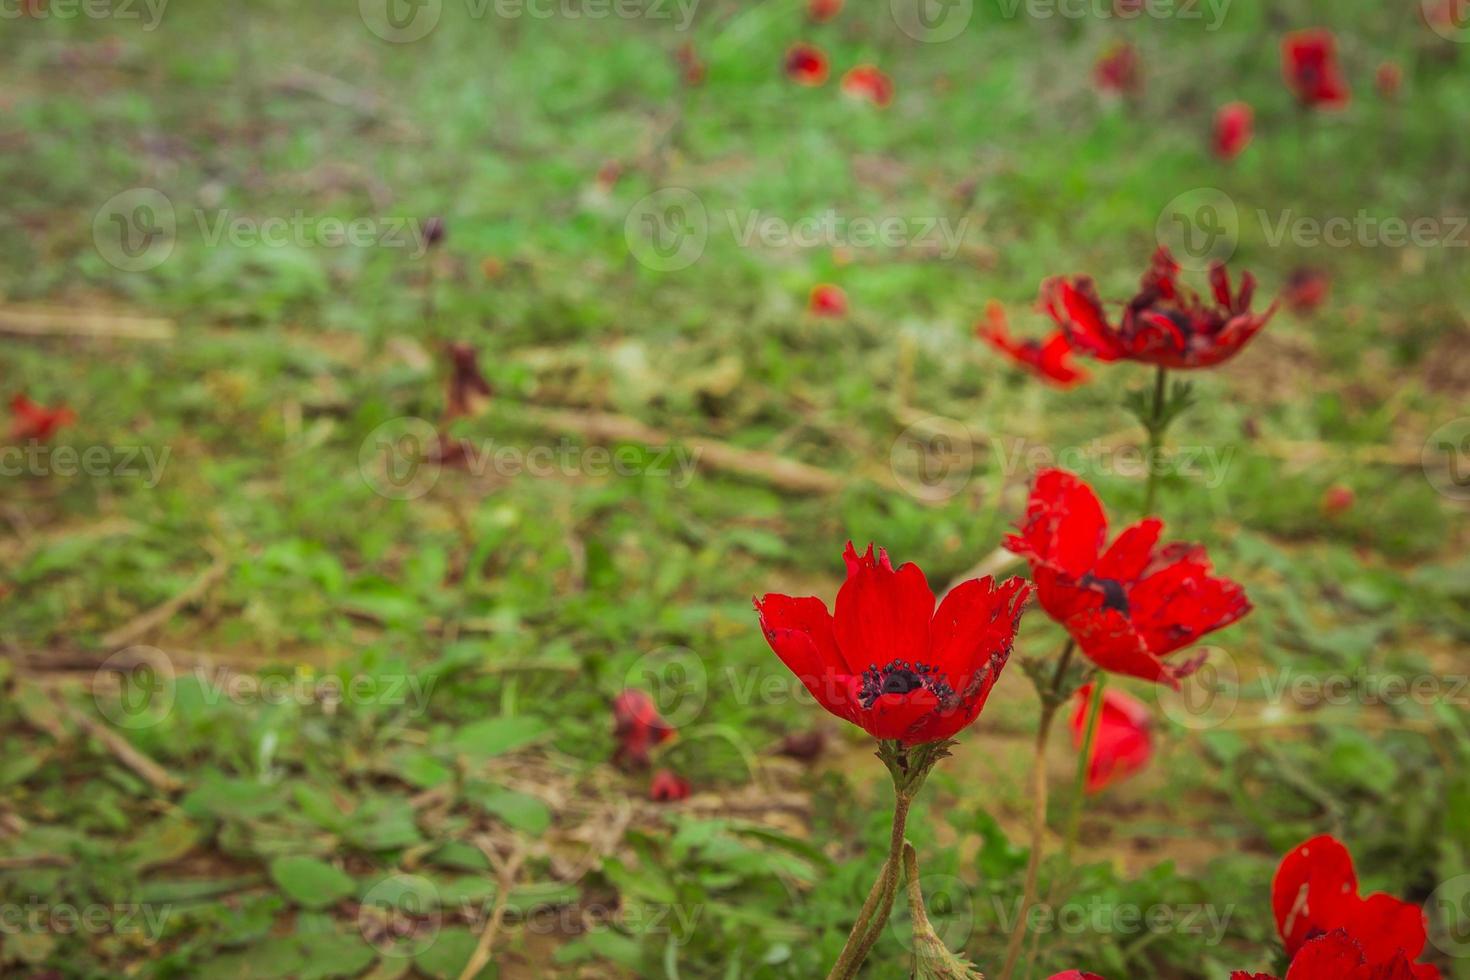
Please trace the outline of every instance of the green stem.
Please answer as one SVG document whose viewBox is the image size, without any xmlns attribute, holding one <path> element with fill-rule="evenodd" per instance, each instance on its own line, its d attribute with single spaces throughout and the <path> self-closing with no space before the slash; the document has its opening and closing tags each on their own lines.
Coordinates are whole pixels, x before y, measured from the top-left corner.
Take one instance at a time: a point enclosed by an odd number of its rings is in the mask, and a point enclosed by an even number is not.
<svg viewBox="0 0 1470 980">
<path fill-rule="evenodd" d="M 1086 778 L 1100 717 L 1104 692 L 1108 675 L 1100 670 L 1093 681 L 1087 723 L 1078 761 L 1074 785 L 1074 789 L 1064 846 L 1064 866 L 1070 868 L 1080 825 L 1085 795 Z"/>
<path fill-rule="evenodd" d="M 1147 478 L 1144 508 L 1145 515 L 1151 515 L 1154 511 L 1157 493 L 1159 471 L 1161 467 L 1159 462 L 1166 425 L 1164 421 L 1166 394 L 1167 370 L 1162 366 L 1157 366 L 1151 419 L 1146 423 L 1148 435 Z"/>
<path fill-rule="evenodd" d="M 905 825 L 912 798 L 903 788 L 895 786 L 896 795 L 889 854 L 849 936 L 844 948 L 828 976 L 828 980 L 849 980 L 854 977 L 886 924 L 893 905 L 902 863 Z"/>
</svg>

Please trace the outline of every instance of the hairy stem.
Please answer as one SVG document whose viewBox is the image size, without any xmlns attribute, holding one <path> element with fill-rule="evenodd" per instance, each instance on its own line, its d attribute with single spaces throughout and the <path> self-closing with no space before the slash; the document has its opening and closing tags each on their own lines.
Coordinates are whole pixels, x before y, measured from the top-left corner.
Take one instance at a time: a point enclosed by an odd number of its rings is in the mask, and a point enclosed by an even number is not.
<svg viewBox="0 0 1470 980">
<path fill-rule="evenodd" d="M 1156 370 L 1151 419 L 1147 425 L 1148 439 L 1148 464 L 1144 508 L 1145 517 L 1153 513 L 1156 500 L 1160 468 L 1159 457 L 1162 449 L 1165 426 L 1164 417 L 1166 397 L 1167 369 L 1160 365 Z"/>
<path fill-rule="evenodd" d="M 1073 795 L 1064 845 L 1064 864 L 1070 868 L 1079 830 L 1085 796 L 1086 779 L 1100 717 L 1104 693 L 1108 675 L 1104 672 L 1098 672 L 1092 684 L 1088 718 L 1077 766 Z"/>
<path fill-rule="evenodd" d="M 891 833 L 889 854 L 849 935 L 846 945 L 828 976 L 828 980 L 849 980 L 856 975 L 868 953 L 877 940 L 887 922 L 895 897 L 902 861 L 905 825 L 912 797 L 901 788 L 896 786 L 895 808 Z"/>
</svg>

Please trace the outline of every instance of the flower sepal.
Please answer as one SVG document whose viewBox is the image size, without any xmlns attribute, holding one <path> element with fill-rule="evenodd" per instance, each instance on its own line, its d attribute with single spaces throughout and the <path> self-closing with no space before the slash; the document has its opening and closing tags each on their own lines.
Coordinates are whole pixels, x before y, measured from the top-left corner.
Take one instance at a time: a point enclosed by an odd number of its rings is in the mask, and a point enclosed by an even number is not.
<svg viewBox="0 0 1470 980">
<path fill-rule="evenodd" d="M 935 931 L 927 915 L 922 894 L 915 850 L 911 844 L 905 842 L 903 856 L 909 894 L 914 960 L 914 977 L 918 980 L 984 980 L 984 976 L 965 957 L 951 952 Z"/>
<path fill-rule="evenodd" d="M 1123 406 L 1137 418 L 1147 432 L 1159 438 L 1177 418 L 1196 403 L 1192 382 L 1185 380 L 1176 380 L 1170 386 L 1162 405 L 1156 413 L 1152 391 L 1144 388 L 1130 390 L 1124 395 Z"/>
<path fill-rule="evenodd" d="M 904 747 L 900 740 L 892 739 L 879 740 L 878 758 L 883 761 L 891 773 L 896 793 L 911 800 L 917 793 L 929 772 L 938 761 L 951 755 L 949 748 L 955 744 L 956 739 L 946 739 Z"/>
<path fill-rule="evenodd" d="M 1031 681 L 1036 690 L 1044 711 L 1054 711 L 1071 700 L 1076 691 L 1091 680 L 1096 671 L 1085 663 L 1073 660 L 1066 664 L 1059 673 L 1055 658 L 1025 657 L 1020 660 L 1023 671 Z"/>
</svg>

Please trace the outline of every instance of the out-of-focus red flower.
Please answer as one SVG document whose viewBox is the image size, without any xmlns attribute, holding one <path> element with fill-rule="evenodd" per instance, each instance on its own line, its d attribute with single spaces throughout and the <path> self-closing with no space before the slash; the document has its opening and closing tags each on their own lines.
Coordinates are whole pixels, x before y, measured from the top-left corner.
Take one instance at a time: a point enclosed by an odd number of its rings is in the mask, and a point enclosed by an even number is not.
<svg viewBox="0 0 1470 980">
<path fill-rule="evenodd" d="M 616 185 L 622 176 L 623 170 L 622 164 L 615 160 L 610 159 L 603 162 L 598 169 L 595 176 L 595 181 L 598 188 L 605 193 L 610 192 Z"/>
<path fill-rule="evenodd" d="M 1414 964 L 1401 954 L 1384 963 L 1373 963 L 1367 960 L 1362 944 L 1342 930 L 1335 930 L 1308 941 L 1290 964 L 1285 980 L 1416 980 L 1439 977 L 1438 968 Z M 1231 974 L 1231 980 L 1278 980 L 1271 975 L 1259 973 L 1253 974 L 1237 971 Z"/>
<path fill-rule="evenodd" d="M 1021 611 L 1032 587 L 1017 577 L 998 585 L 991 577 L 963 582 L 937 605 L 922 571 L 911 562 L 894 570 L 885 551 L 857 553 L 849 541 L 845 553 L 848 574 L 831 614 L 821 598 L 768 594 L 755 601 L 763 633 L 775 653 L 829 712 L 857 725 L 879 739 L 896 739 L 911 746 L 950 738 L 975 720 L 1010 656 Z"/>
<path fill-rule="evenodd" d="M 848 308 L 847 296 L 841 288 L 831 284 L 820 284 L 813 287 L 809 295 L 808 311 L 819 316 L 838 317 L 846 315 Z"/>
<path fill-rule="evenodd" d="M 1375 82 L 1377 90 L 1384 99 L 1392 99 L 1396 98 L 1402 85 L 1403 73 L 1399 65 L 1391 60 L 1378 65 L 1375 75 Z"/>
<path fill-rule="evenodd" d="M 1307 267 L 1298 267 L 1290 275 L 1282 290 L 1282 302 L 1295 314 L 1305 316 L 1316 311 L 1326 299 L 1330 292 L 1331 280 L 1327 273 L 1319 269 Z"/>
<path fill-rule="evenodd" d="M 777 753 L 784 756 L 806 762 L 812 761 L 821 755 L 825 748 L 826 736 L 820 729 L 813 729 L 808 731 L 792 733 L 784 738 L 777 749 Z"/>
<path fill-rule="evenodd" d="M 830 21 L 838 15 L 843 8 L 844 0 L 808 0 L 807 11 L 809 19 L 814 22 L 819 23 Z"/>
<path fill-rule="evenodd" d="M 478 365 L 476 350 L 471 344 L 461 342 L 447 344 L 446 350 L 450 363 L 450 372 L 447 384 L 445 423 L 461 418 L 477 416 L 483 411 L 493 393 L 493 389 L 483 375 Z"/>
<path fill-rule="evenodd" d="M 1153 747 L 1150 715 L 1145 704 L 1125 692 L 1106 687 L 1086 775 L 1085 790 L 1090 794 L 1099 792 L 1114 783 L 1128 778 L 1146 766 L 1152 757 Z M 1073 744 L 1079 751 L 1084 743 L 1094 685 L 1088 684 L 1079 690 L 1076 707 L 1070 722 Z"/>
<path fill-rule="evenodd" d="M 49 441 L 59 429 L 76 421 L 76 415 L 71 409 L 63 405 L 48 408 L 33 401 L 24 393 L 16 393 L 9 403 L 11 417 L 10 438 L 16 442 L 32 440 Z"/>
<path fill-rule="evenodd" d="M 820 86 L 827 80 L 829 72 L 828 59 L 821 50 L 810 44 L 798 43 L 790 48 L 786 55 L 784 69 L 788 78 L 795 83 L 806 86 Z"/>
<path fill-rule="evenodd" d="M 1279 933 L 1293 963 L 1287 980 L 1298 980 L 1298 962 L 1308 957 L 1300 977 L 1325 980 L 1356 976 L 1369 980 L 1402 977 L 1406 980 L 1438 980 L 1439 972 L 1434 966 L 1414 964 L 1427 942 L 1425 914 L 1419 906 L 1380 892 L 1360 898 L 1352 858 L 1345 846 L 1328 834 L 1304 842 L 1284 857 L 1272 882 L 1272 905 Z M 1373 967 L 1377 972 L 1327 972 L 1318 963 Z M 1308 954 L 1309 941 L 1342 930 L 1341 938 Z M 1354 946 L 1359 959 L 1352 958 Z"/>
<path fill-rule="evenodd" d="M 1353 490 L 1345 485 L 1338 484 L 1329 487 L 1323 494 L 1320 505 L 1322 512 L 1328 516 L 1336 516 L 1351 510 L 1355 502 L 1355 495 Z"/>
<path fill-rule="evenodd" d="M 886 107 L 891 103 L 893 95 L 893 84 L 891 79 L 874 65 L 864 64 L 856 66 L 845 73 L 840 83 L 841 91 L 851 98 L 868 101 L 879 107 Z"/>
<path fill-rule="evenodd" d="M 1291 33 L 1285 37 L 1282 44 L 1283 70 L 1287 86 L 1303 105 L 1314 108 L 1338 108 L 1346 106 L 1350 100 L 1350 92 L 1337 60 L 1335 36 L 1326 29 L 1309 29 Z"/>
<path fill-rule="evenodd" d="M 1017 341 L 1010 334 L 1003 307 L 993 300 L 987 307 L 985 320 L 976 324 L 976 335 L 1019 365 L 1028 370 L 1043 380 L 1063 388 L 1073 387 L 1088 380 L 1087 373 L 1074 365 L 1072 347 L 1065 332 L 1060 329 L 1044 340 L 1029 339 Z"/>
<path fill-rule="evenodd" d="M 1253 108 L 1245 102 L 1235 101 L 1221 107 L 1215 116 L 1213 145 L 1214 153 L 1222 159 L 1229 160 L 1238 156 L 1250 143 L 1253 135 Z"/>
<path fill-rule="evenodd" d="M 1104 980 L 1101 976 L 1093 973 L 1076 970 L 1070 970 L 1052 976 L 1049 980 Z"/>
<path fill-rule="evenodd" d="M 433 216 L 424 220 L 421 232 L 425 246 L 431 248 L 436 247 L 446 239 L 446 227 L 444 219 L 440 216 Z"/>
<path fill-rule="evenodd" d="M 493 256 L 486 256 L 481 263 L 481 271 L 483 275 L 487 280 L 492 281 L 499 279 L 505 272 L 505 264 L 499 257 Z"/>
<path fill-rule="evenodd" d="M 1209 273 L 1213 303 L 1178 282 L 1179 266 L 1162 245 L 1153 256 L 1151 266 L 1141 279 L 1139 291 L 1126 306 L 1116 327 L 1110 323 L 1091 276 L 1053 277 L 1042 284 L 1042 307 L 1065 329 L 1074 348 L 1102 361 L 1133 360 L 1175 369 L 1194 369 L 1214 366 L 1234 356 L 1268 323 L 1275 310 L 1275 304 L 1259 314 L 1250 311 L 1256 282 L 1250 272 L 1243 273 L 1239 290 L 1233 293 L 1228 272 L 1222 263 L 1213 263 Z"/>
<path fill-rule="evenodd" d="M 680 71 L 681 77 L 685 84 L 692 87 L 702 84 L 707 74 L 707 67 L 699 58 L 692 42 L 685 41 L 675 52 L 675 59 Z"/>
<path fill-rule="evenodd" d="M 656 772 L 651 781 L 650 788 L 650 799 L 656 802 L 675 802 L 685 800 L 690 795 L 690 785 L 688 781 L 669 770 L 663 769 Z"/>
<path fill-rule="evenodd" d="M 1095 85 L 1100 91 L 1126 95 L 1136 94 L 1142 88 L 1142 76 L 1139 56 L 1137 50 L 1132 44 L 1124 42 L 1109 48 L 1095 63 L 1093 75 Z"/>
<path fill-rule="evenodd" d="M 676 731 L 660 714 L 651 698 L 644 691 L 629 688 L 623 691 L 613 700 L 614 736 L 619 742 L 614 754 L 614 762 L 624 768 L 642 768 L 648 765 L 650 750 L 675 736 Z"/>
<path fill-rule="evenodd" d="M 1213 575 L 1204 547 L 1179 543 L 1159 544 L 1164 522 L 1151 516 L 1123 530 L 1106 550 L 1108 526 L 1102 505 L 1090 486 L 1070 472 L 1050 468 L 1037 475 L 1020 533 L 1007 536 L 1004 547 L 1029 561 L 1042 608 L 1068 631 L 1083 653 L 1101 669 L 1179 688 L 1179 679 L 1198 669 L 1203 657 L 1177 666 L 1163 660 L 1207 634 L 1230 625 L 1252 609 L 1240 585 Z"/>
</svg>

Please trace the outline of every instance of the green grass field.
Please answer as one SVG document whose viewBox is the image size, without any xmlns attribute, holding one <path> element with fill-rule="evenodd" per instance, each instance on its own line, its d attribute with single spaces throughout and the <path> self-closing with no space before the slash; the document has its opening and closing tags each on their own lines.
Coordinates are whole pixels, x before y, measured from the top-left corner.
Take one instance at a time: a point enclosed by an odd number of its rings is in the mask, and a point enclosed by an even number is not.
<svg viewBox="0 0 1470 980">
<path fill-rule="evenodd" d="M 813 706 L 760 637 L 752 594 L 835 594 L 846 540 L 878 542 L 943 586 L 988 556 L 1022 513 L 1031 473 L 1054 462 L 1084 472 L 1120 522 L 1142 506 L 1138 427 L 1121 402 L 1151 378 L 1142 366 L 1090 364 L 1091 383 L 1062 392 L 1021 374 L 972 335 L 989 299 L 1002 301 L 1023 336 L 1049 329 L 1032 305 L 1043 277 L 1090 272 L 1108 299 L 1126 299 L 1162 234 L 1201 285 L 1208 254 L 1255 273 L 1268 299 L 1303 265 L 1331 275 L 1330 298 L 1311 316 L 1283 310 L 1239 358 L 1195 377 L 1198 403 L 1169 433 L 1175 469 L 1159 498 L 1172 537 L 1205 542 L 1219 570 L 1246 585 L 1255 613 L 1210 640 L 1214 668 L 1182 697 L 1123 682 L 1155 708 L 1157 751 L 1147 770 L 1088 802 L 1075 868 L 1042 866 L 1056 920 L 1035 932 L 1018 979 L 1082 967 L 1112 978 L 1208 978 L 1284 969 L 1269 899 L 1279 855 L 1319 832 L 1348 842 L 1365 886 L 1425 904 L 1432 961 L 1449 977 L 1470 977 L 1470 572 L 1465 449 L 1470 438 L 1470 53 L 1427 28 L 1415 3 L 1215 3 L 1121 20 L 1108 4 L 960 3 L 921 31 L 903 0 L 857 2 L 820 25 L 794 0 L 349 3 L 65 4 L 0 10 L 0 395 L 70 406 L 77 420 L 35 451 L 0 458 L 0 975 L 27 977 L 460 977 L 479 945 L 487 978 L 811 978 L 835 960 L 888 841 L 889 790 L 868 738 Z M 1034 610 L 984 715 L 932 777 L 909 827 L 943 939 L 997 976 L 1027 859 L 1030 752 L 1039 707 L 1021 661 L 1051 659 L 1064 633 Z M 615 768 L 611 699 L 628 684 L 650 688 L 680 735 L 654 752 L 694 788 L 683 803 L 651 803 L 648 774 Z M 485 452 L 471 466 L 406 465 L 394 450 L 431 437 L 444 415 L 449 342 L 472 344 L 495 395 L 450 429 Z M 1337 113 L 1304 113 L 1281 84 L 1280 36 L 1313 25 L 1336 31 L 1354 100 Z M 1092 64 L 1124 38 L 1138 47 L 1146 85 L 1136 99 L 1099 96 Z M 1230 164 L 1209 153 L 1212 114 L 1231 99 L 1255 106 L 1255 141 Z M 886 110 L 843 97 L 837 79 L 867 61 L 894 79 Z M 825 86 L 793 86 L 781 66 L 795 41 L 820 45 L 833 65 Z M 908 976 L 906 912 L 883 935 L 865 976 Z M 1052 742 L 1052 827 L 1064 825 L 1076 752 L 1064 736 Z M 848 315 L 821 319 L 806 304 L 819 282 L 847 292 Z M 826 740 L 814 760 L 781 755 L 783 738 L 818 729 Z M 701 85 L 683 84 L 677 54 L 687 42 L 708 69 Z M 1391 60 L 1405 72 L 1396 98 L 1374 91 L 1374 70 Z M 1354 491 L 1352 507 L 1329 515 L 1321 501 L 1337 485 Z M 423 222 L 442 215 L 448 236 L 427 249 Z"/>
</svg>

